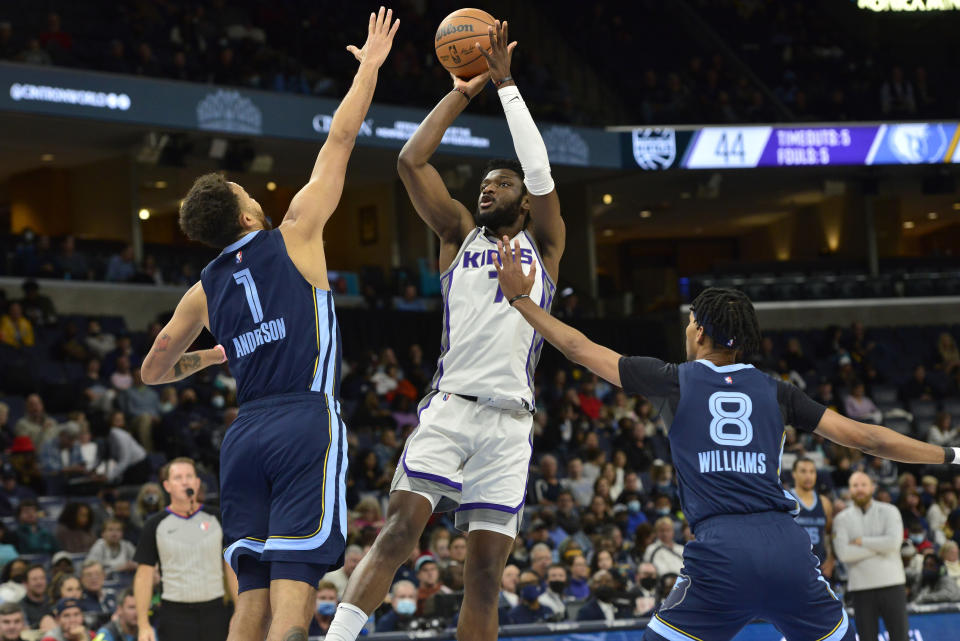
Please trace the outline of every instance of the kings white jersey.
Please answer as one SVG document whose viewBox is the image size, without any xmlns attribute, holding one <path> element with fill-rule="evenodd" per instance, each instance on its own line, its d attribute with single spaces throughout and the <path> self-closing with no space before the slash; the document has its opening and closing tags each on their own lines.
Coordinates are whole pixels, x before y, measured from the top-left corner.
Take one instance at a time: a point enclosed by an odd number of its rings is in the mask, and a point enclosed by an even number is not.
<svg viewBox="0 0 960 641">
<path fill-rule="evenodd" d="M 484 228 L 476 228 L 465 239 L 454 262 L 441 276 L 441 287 L 444 304 L 443 330 L 440 356 L 432 388 L 438 391 L 508 402 L 522 401 L 532 408 L 534 401 L 533 390 L 534 372 L 544 340 L 505 299 L 499 285 L 496 266 L 497 245 L 490 232 Z M 522 265 L 527 266 L 536 260 L 538 275 L 529 296 L 542 308 L 549 311 L 557 288 L 546 270 L 534 242 L 526 231 L 522 231 L 510 242 L 519 239 Z"/>
</svg>

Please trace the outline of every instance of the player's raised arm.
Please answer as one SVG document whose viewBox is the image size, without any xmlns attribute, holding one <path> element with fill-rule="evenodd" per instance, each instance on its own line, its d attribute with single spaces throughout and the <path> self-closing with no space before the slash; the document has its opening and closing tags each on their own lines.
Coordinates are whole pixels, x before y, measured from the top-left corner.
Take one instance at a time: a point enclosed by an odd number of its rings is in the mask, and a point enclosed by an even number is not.
<svg viewBox="0 0 960 641">
<path fill-rule="evenodd" d="M 857 422 L 827 408 L 814 432 L 836 443 L 859 450 L 868 454 L 900 462 L 918 464 L 960 464 L 960 448 L 946 448 L 926 443 L 906 436 L 885 427 Z"/>
<path fill-rule="evenodd" d="M 454 86 L 420 124 L 414 134 L 406 143 L 399 154 L 397 167 L 399 175 L 419 215 L 441 240 L 455 254 L 464 237 L 475 224 L 472 216 L 463 204 L 452 198 L 439 174 L 429 161 L 441 142 L 444 134 L 473 98 L 481 92 L 490 74 L 486 72 L 466 81 L 452 75 Z"/>
<path fill-rule="evenodd" d="M 532 327 L 570 360 L 582 365 L 614 385 L 622 387 L 619 367 L 621 355 L 615 351 L 591 341 L 581 332 L 553 317 L 528 297 L 537 276 L 536 260 L 532 262 L 528 273 L 524 274 L 520 260 L 521 250 L 519 240 L 515 241 L 515 245 L 512 249 L 506 236 L 498 242 L 499 262 L 496 266 L 502 293 L 511 306 L 520 312 Z"/>
<path fill-rule="evenodd" d="M 319 153 L 308 182 L 293 199 L 284 221 L 284 225 L 295 224 L 298 232 L 308 239 L 317 238 L 338 204 L 342 193 L 347 164 L 359 131 L 372 101 L 380 67 L 387 57 L 399 25 L 399 19 L 391 23 L 393 10 L 386 10 L 381 6 L 378 14 L 370 14 L 367 40 L 361 49 L 353 45 L 348 45 L 347 50 L 354 55 L 360 64 L 351 86 L 334 115 L 328 136 Z"/>
<path fill-rule="evenodd" d="M 529 196 L 531 221 L 530 230 L 536 240 L 546 266 L 552 277 L 557 278 L 560 260 L 565 244 L 565 225 L 561 216 L 560 203 L 552 177 L 546 146 L 510 72 L 512 53 L 518 43 L 509 41 L 508 22 L 498 20 L 488 31 L 491 47 L 489 54 L 478 42 L 477 48 L 486 59 L 490 69 L 491 79 L 497 87 L 517 156 L 524 172 L 524 180 Z"/>
<path fill-rule="evenodd" d="M 185 353 L 186 349 L 194 342 L 207 323 L 207 313 L 206 300 L 201 284 L 198 280 L 188 291 L 180 301 L 171 319 L 161 331 L 143 362 L 141 368 L 141 375 L 143 382 L 149 385 L 156 385 L 180 380 L 208 366 L 223 363 L 226 359 L 225 353 L 221 345 L 211 349 Z"/>
</svg>

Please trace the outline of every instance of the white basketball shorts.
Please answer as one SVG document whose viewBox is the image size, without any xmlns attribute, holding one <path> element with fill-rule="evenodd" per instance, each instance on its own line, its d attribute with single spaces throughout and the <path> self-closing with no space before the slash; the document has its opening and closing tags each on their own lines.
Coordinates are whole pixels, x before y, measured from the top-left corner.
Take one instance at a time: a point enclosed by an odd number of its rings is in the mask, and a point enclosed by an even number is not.
<svg viewBox="0 0 960 641">
<path fill-rule="evenodd" d="M 455 510 L 455 523 L 458 529 L 469 531 L 471 523 L 493 523 L 518 532 L 525 498 L 532 444 L 532 413 L 524 409 L 502 409 L 485 403 L 468 400 L 458 395 L 433 391 L 424 398 L 418 409 L 420 420 L 419 426 L 408 439 L 394 477 L 391 490 L 410 490 L 429 497 L 437 512 Z"/>
</svg>

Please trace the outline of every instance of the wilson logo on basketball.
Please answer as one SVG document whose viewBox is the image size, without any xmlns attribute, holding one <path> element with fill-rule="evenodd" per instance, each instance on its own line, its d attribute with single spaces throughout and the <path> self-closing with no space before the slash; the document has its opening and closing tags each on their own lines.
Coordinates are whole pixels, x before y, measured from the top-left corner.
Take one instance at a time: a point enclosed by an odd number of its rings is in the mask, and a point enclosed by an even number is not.
<svg viewBox="0 0 960 641">
<path fill-rule="evenodd" d="M 473 25 L 471 24 L 462 24 L 458 25 L 444 25 L 439 28 L 436 35 L 436 41 L 440 41 L 443 38 L 454 33 L 467 32 L 474 32 Z"/>
</svg>

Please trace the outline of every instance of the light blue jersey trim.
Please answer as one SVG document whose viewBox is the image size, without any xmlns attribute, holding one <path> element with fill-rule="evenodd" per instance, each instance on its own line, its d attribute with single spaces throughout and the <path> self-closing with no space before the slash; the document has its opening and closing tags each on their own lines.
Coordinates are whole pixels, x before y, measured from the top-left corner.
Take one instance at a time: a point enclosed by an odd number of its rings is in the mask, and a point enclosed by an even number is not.
<svg viewBox="0 0 960 641">
<path fill-rule="evenodd" d="M 328 382 L 331 378 L 329 370 L 332 365 L 333 357 L 327 359 L 327 352 L 332 350 L 331 341 L 335 340 L 334 332 L 336 328 L 330 327 L 330 311 L 328 306 L 329 298 L 326 290 L 315 289 L 314 293 L 316 301 L 317 318 L 316 322 L 321 329 L 319 339 L 318 362 L 310 390 L 315 392 L 332 393 L 332 385 L 327 385 L 328 389 L 323 389 L 325 374 Z"/>
<path fill-rule="evenodd" d="M 336 526 L 346 538 L 345 523 L 345 489 L 344 485 L 346 470 L 346 452 L 341 452 L 341 448 L 343 424 L 336 412 L 328 405 L 331 423 L 329 432 L 331 441 L 327 462 L 325 466 L 327 476 L 323 500 L 323 517 L 318 531 L 313 535 L 305 538 L 269 537 L 263 548 L 264 551 L 314 550 L 322 546 L 328 539 L 334 526 L 334 506 L 339 504 L 341 517 Z M 333 469 L 339 456 L 343 457 L 340 470 Z M 337 474 L 342 479 L 340 483 L 335 482 Z M 340 490 L 340 496 L 335 496 L 338 486 Z M 336 415 L 336 424 L 334 425 L 334 415 Z"/>
<path fill-rule="evenodd" d="M 240 539 L 232 544 L 224 551 L 223 556 L 225 561 L 232 566 L 233 558 L 240 548 L 248 549 L 256 553 L 258 557 L 263 551 L 264 547 L 264 543 L 247 539 Z"/>
<path fill-rule="evenodd" d="M 838 641 L 846 635 L 849 625 L 849 620 L 845 610 L 843 610 L 841 622 L 834 632 L 829 635 L 816 641 Z"/>
<path fill-rule="evenodd" d="M 699 359 L 695 362 L 702 364 L 719 373 L 728 373 L 748 369 L 754 369 L 753 365 L 741 363 L 736 363 L 724 366 L 719 366 L 706 359 Z"/>
<path fill-rule="evenodd" d="M 681 632 L 667 625 L 655 615 L 646 626 L 669 641 L 701 641 L 701 640 Z"/>
<path fill-rule="evenodd" d="M 258 230 L 248 233 L 238 240 L 224 248 L 220 255 L 230 253 L 244 246 L 250 242 L 259 234 L 261 230 Z"/>
</svg>

